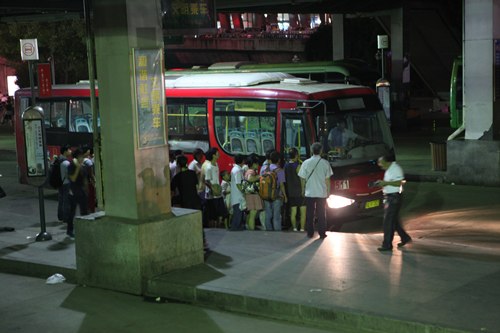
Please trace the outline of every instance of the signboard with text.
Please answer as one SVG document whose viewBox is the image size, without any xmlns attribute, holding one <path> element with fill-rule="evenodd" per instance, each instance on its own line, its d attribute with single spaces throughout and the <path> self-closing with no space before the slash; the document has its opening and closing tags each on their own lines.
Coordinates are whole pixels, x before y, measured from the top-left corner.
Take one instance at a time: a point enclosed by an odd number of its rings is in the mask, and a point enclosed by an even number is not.
<svg viewBox="0 0 500 333">
<path fill-rule="evenodd" d="M 136 100 L 138 148 L 147 148 L 166 144 L 165 121 L 164 111 L 165 99 L 165 95 L 163 75 L 163 49 L 148 50 L 140 49 L 134 49 L 133 55 L 134 69 L 134 80 Z"/>
<path fill-rule="evenodd" d="M 211 29 L 216 29 L 216 22 L 214 0 L 173 0 L 171 1 L 162 1 L 164 14 L 163 19 L 163 26 L 165 30 L 174 31 L 180 29 L 184 30 Z"/>
<path fill-rule="evenodd" d="M 25 138 L 26 150 L 27 172 L 27 177 L 42 177 L 46 176 L 45 160 L 43 134 L 43 119 L 30 119 L 28 120 L 23 120 Z"/>
<path fill-rule="evenodd" d="M 39 96 L 42 97 L 50 97 L 52 94 L 51 72 L 51 68 L 49 63 L 43 63 L 37 65 L 38 82 L 39 92 Z"/>
</svg>

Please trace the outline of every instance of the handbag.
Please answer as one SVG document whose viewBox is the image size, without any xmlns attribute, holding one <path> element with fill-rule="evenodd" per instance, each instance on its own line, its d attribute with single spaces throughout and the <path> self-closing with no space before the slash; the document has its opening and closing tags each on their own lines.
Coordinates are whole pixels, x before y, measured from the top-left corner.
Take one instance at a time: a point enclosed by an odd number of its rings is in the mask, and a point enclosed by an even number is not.
<svg viewBox="0 0 500 333">
<path fill-rule="evenodd" d="M 212 195 L 215 197 L 220 197 L 222 194 L 222 187 L 220 185 L 216 184 L 212 184 L 211 188 L 212 192 Z"/>
</svg>

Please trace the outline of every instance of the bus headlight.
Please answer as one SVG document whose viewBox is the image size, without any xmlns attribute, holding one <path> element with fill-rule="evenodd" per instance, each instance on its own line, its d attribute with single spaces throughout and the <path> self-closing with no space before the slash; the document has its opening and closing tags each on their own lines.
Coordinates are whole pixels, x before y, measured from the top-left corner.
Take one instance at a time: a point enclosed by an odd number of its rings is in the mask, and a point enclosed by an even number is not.
<svg viewBox="0 0 500 333">
<path fill-rule="evenodd" d="M 344 197 L 336 195 L 330 195 L 327 199 L 327 203 L 329 208 L 337 209 L 345 207 L 350 205 L 354 203 L 356 201 L 351 199 Z"/>
</svg>

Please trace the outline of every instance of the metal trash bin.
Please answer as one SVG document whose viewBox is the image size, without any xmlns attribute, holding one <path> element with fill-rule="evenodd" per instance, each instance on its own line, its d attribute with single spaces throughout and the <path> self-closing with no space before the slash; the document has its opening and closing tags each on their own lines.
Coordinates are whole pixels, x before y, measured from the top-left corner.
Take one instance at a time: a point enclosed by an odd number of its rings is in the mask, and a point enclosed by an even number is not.
<svg viewBox="0 0 500 333">
<path fill-rule="evenodd" d="M 432 162 L 432 170 L 435 171 L 446 171 L 447 167 L 447 161 L 446 142 L 430 142 Z"/>
</svg>

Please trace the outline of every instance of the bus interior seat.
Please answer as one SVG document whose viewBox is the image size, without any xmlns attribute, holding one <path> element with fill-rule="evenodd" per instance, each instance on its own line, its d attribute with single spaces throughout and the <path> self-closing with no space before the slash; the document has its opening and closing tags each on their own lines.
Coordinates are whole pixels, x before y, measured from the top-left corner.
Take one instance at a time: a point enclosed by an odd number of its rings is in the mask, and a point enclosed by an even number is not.
<svg viewBox="0 0 500 333">
<path fill-rule="evenodd" d="M 75 118 L 75 121 L 74 121 L 76 132 L 89 133 L 91 133 L 92 132 L 88 123 L 86 119 L 82 118 Z"/>
<path fill-rule="evenodd" d="M 261 134 L 262 152 L 265 153 L 270 150 L 275 148 L 274 145 L 274 134 L 269 132 L 263 132 Z"/>
<path fill-rule="evenodd" d="M 234 153 L 244 153 L 244 148 L 243 135 L 241 132 L 237 131 L 232 131 L 230 132 L 229 133 L 229 140 L 231 147 L 231 152 Z"/>
<path fill-rule="evenodd" d="M 61 118 L 57 118 L 56 123 L 56 127 L 58 128 L 62 128 L 66 126 L 66 122 L 65 122 L 64 118 L 60 117 Z"/>
<path fill-rule="evenodd" d="M 259 146 L 256 133 L 254 132 L 247 132 L 245 135 L 246 152 L 247 154 L 251 154 L 253 153 L 258 154 L 260 153 Z"/>
</svg>

